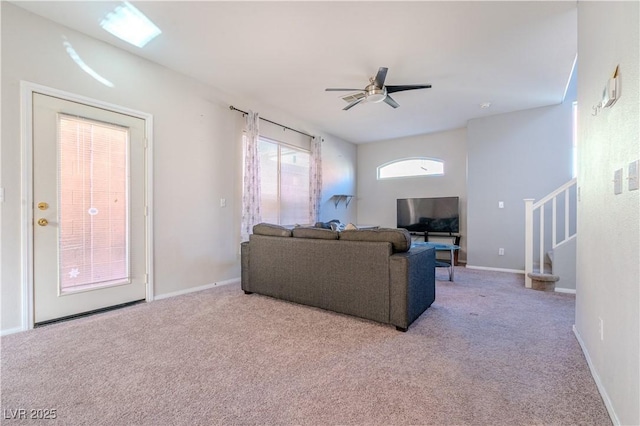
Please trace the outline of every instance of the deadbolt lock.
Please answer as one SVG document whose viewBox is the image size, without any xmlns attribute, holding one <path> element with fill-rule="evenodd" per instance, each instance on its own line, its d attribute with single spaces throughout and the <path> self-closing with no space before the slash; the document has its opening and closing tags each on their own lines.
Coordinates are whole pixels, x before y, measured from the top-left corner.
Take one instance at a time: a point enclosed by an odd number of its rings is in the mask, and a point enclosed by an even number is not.
<svg viewBox="0 0 640 426">
<path fill-rule="evenodd" d="M 43 226 L 47 226 L 48 224 L 48 220 L 44 218 L 40 218 L 37 223 L 39 224 L 37 225 Z"/>
<path fill-rule="evenodd" d="M 47 210 L 49 207 L 48 203 L 44 202 L 40 202 L 39 204 L 38 202 L 38 209 L 43 210 Z"/>
</svg>

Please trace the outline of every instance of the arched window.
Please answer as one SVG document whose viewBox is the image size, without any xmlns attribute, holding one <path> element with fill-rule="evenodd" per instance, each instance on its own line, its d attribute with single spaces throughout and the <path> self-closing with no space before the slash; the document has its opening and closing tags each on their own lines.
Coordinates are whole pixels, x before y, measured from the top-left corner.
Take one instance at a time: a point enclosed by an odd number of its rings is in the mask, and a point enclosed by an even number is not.
<svg viewBox="0 0 640 426">
<path fill-rule="evenodd" d="M 444 175 L 444 162 L 438 159 L 423 157 L 415 157 L 411 158 L 406 158 L 392 161 L 382 165 L 377 168 L 377 179 L 387 179 L 409 177 L 432 176 L 440 176 Z"/>
</svg>

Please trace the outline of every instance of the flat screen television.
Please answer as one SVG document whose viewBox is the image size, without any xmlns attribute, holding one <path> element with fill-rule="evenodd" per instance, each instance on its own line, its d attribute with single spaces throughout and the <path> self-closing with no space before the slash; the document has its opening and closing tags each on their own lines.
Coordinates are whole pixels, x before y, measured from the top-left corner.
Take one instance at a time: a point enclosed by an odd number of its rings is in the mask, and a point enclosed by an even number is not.
<svg viewBox="0 0 640 426">
<path fill-rule="evenodd" d="M 397 199 L 397 228 L 405 228 L 410 232 L 459 233 L 459 197 L 437 197 L 435 198 L 417 198 Z"/>
</svg>

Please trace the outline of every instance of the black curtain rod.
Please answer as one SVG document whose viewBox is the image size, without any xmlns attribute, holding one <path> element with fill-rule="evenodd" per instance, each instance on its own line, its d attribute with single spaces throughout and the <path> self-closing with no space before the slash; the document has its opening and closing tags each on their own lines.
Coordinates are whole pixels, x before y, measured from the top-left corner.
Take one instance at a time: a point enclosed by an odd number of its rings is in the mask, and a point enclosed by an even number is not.
<svg viewBox="0 0 640 426">
<path fill-rule="evenodd" d="M 259 119 L 270 123 L 281 127 L 285 129 L 293 131 L 311 138 L 315 140 L 315 136 L 310 135 L 306 133 L 275 122 L 264 118 L 263 117 L 259 117 Z M 247 112 L 242 110 L 238 109 L 231 105 L 228 109 L 236 111 L 243 113 L 243 114 L 247 114 Z"/>
</svg>

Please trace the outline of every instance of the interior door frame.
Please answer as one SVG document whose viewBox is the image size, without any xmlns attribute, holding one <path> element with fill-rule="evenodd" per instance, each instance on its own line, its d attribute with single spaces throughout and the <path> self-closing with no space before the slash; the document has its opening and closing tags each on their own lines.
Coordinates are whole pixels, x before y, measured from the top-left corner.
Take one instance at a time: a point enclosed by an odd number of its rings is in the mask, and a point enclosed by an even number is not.
<svg viewBox="0 0 640 426">
<path fill-rule="evenodd" d="M 145 207 L 145 235 L 146 302 L 154 300 L 153 252 L 153 115 L 117 105 L 26 81 L 20 81 L 21 110 L 21 237 L 21 270 L 22 292 L 22 330 L 28 330 L 34 328 L 34 279 L 33 275 L 34 263 L 33 230 L 33 154 L 34 150 L 33 125 L 33 93 L 38 93 L 63 99 L 68 101 L 80 103 L 93 107 L 100 108 L 139 118 L 145 121 L 145 133 L 146 137 L 144 158 L 145 176 L 144 194 L 146 202 Z"/>
</svg>

